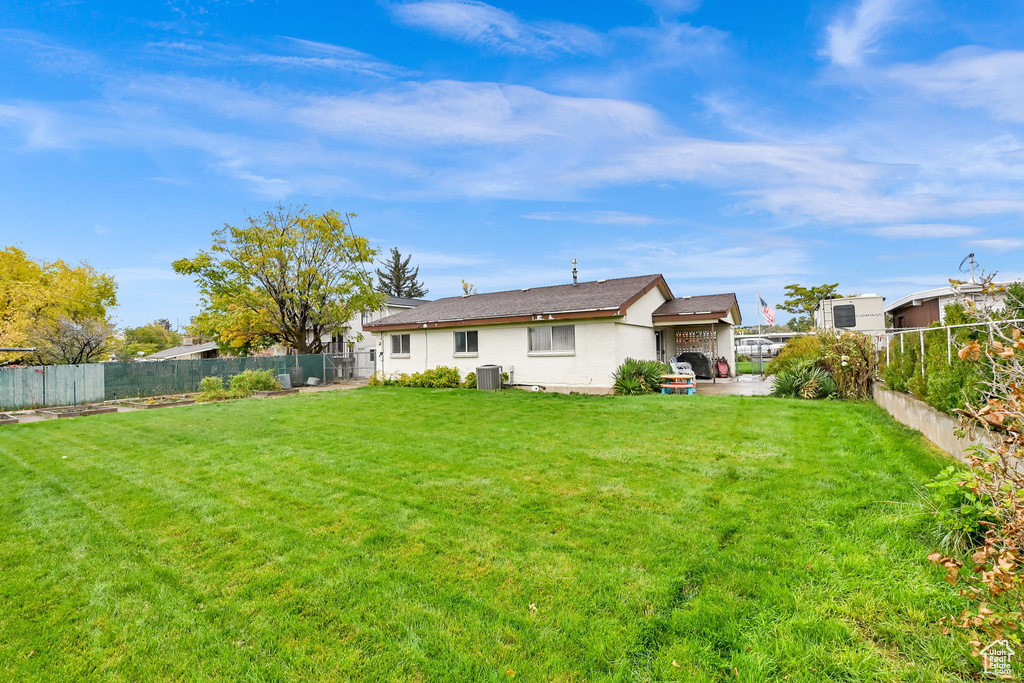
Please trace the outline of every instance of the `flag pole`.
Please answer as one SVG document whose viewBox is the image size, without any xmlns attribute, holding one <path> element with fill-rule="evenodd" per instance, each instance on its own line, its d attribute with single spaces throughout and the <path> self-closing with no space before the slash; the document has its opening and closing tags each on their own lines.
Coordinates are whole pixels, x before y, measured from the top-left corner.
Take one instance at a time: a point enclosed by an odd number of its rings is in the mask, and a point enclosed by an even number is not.
<svg viewBox="0 0 1024 683">
<path fill-rule="evenodd" d="M 756 308 L 758 315 L 758 345 L 757 343 L 759 362 L 759 368 L 762 378 L 764 373 L 763 355 L 763 351 L 761 347 L 760 340 L 762 335 L 761 328 L 762 311 L 761 306 L 761 299 L 759 291 L 755 290 L 756 300 Z"/>
</svg>

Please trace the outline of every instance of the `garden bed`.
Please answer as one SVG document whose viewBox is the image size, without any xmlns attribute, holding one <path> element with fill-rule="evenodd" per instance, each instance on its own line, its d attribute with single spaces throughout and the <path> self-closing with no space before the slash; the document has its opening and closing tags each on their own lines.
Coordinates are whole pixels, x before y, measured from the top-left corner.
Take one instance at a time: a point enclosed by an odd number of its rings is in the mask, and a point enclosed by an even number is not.
<svg viewBox="0 0 1024 683">
<path fill-rule="evenodd" d="M 113 413 L 118 411 L 117 406 L 81 406 L 79 407 L 51 408 L 35 411 L 38 415 L 51 418 L 64 418 Z"/>
<path fill-rule="evenodd" d="M 263 398 L 281 396 L 298 393 L 299 391 L 296 387 L 291 389 L 285 389 L 270 391 L 258 391 L 251 394 L 255 398 Z"/>
<path fill-rule="evenodd" d="M 195 404 L 195 399 L 191 398 L 169 397 L 156 397 L 156 398 L 125 401 L 121 401 L 120 405 L 127 407 L 138 409 L 151 409 Z"/>
</svg>

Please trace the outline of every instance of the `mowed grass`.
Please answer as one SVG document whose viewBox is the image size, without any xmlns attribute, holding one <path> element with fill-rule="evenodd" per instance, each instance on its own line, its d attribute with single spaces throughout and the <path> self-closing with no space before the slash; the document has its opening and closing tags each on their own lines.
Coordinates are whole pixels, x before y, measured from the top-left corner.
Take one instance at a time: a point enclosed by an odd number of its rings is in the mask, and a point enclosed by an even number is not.
<svg viewBox="0 0 1024 683">
<path fill-rule="evenodd" d="M 312 394 L 45 422 L 0 429 L 0 679 L 45 681 L 354 680 L 379 681 L 945 681 L 978 671 L 959 640 L 939 635 L 938 618 L 964 606 L 925 557 L 934 547 L 932 524 L 918 512 L 916 488 L 948 463 L 873 405 L 741 397 L 663 396 L 623 398 L 380 388 Z"/>
<path fill-rule="evenodd" d="M 736 366 L 736 374 L 761 374 L 763 369 L 767 367 L 771 359 L 765 357 L 762 362 L 757 360 L 749 361 L 737 361 Z"/>
</svg>

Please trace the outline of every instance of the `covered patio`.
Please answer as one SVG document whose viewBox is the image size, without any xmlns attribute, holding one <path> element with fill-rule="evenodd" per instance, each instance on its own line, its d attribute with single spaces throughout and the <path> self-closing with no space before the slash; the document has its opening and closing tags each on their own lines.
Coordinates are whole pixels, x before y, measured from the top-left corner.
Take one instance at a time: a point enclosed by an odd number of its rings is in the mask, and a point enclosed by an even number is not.
<svg viewBox="0 0 1024 683">
<path fill-rule="evenodd" d="M 735 295 L 731 293 L 677 298 L 665 302 L 653 314 L 658 359 L 664 362 L 683 353 L 701 353 L 708 357 L 714 370 L 714 360 L 725 358 L 729 366 L 729 377 L 736 377 L 736 364 L 733 327 L 741 323 L 741 315 Z"/>
</svg>

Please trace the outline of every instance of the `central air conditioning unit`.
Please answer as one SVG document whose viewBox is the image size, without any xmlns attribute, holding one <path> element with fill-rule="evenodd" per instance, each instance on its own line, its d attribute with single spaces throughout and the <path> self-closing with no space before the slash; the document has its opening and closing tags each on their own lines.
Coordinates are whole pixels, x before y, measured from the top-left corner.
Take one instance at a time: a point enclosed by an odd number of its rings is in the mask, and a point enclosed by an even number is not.
<svg viewBox="0 0 1024 683">
<path fill-rule="evenodd" d="M 494 364 L 476 367 L 477 383 L 477 389 L 485 391 L 497 391 L 502 388 L 501 384 L 502 378 L 501 379 L 502 367 Z"/>
</svg>

